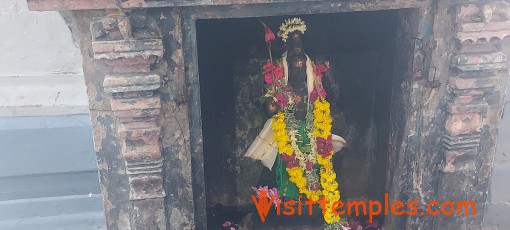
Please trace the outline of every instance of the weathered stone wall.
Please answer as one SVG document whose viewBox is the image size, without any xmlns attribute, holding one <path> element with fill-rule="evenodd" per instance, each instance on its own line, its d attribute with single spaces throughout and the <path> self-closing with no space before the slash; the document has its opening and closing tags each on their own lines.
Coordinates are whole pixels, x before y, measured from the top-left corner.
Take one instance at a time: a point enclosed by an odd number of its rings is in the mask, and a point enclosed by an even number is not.
<svg viewBox="0 0 510 230">
<path fill-rule="evenodd" d="M 510 34 L 508 17 L 510 10 L 510 4 L 502 1 L 454 5 L 455 12 L 454 19 L 456 26 L 454 38 L 457 46 L 451 61 L 451 76 L 449 80 L 450 100 L 447 107 L 448 117 L 445 123 L 446 132 L 443 138 L 444 151 L 444 158 L 441 171 L 445 173 L 441 179 L 438 196 L 438 200 L 473 200 L 477 205 L 477 212 L 483 213 L 486 209 L 487 195 L 496 147 L 498 128 L 503 109 L 506 86 L 508 79 L 508 60 L 503 39 Z M 472 230 L 481 227 L 483 215 L 466 217 L 441 217 L 435 225 L 450 228 L 462 226 Z"/>
<path fill-rule="evenodd" d="M 408 73 L 409 78 L 403 86 L 408 85 L 410 107 L 405 107 L 408 130 L 405 132 L 401 155 L 396 157 L 403 163 L 402 169 L 397 169 L 392 188 L 402 191 L 389 191 L 396 199 L 405 200 L 415 199 L 424 204 L 432 200 L 446 201 L 473 200 L 477 203 L 477 213 L 484 212 L 495 141 L 494 136 L 500 119 L 507 72 L 506 56 L 500 42 L 505 35 L 506 11 L 507 4 L 502 2 L 464 4 L 460 2 L 441 1 L 421 10 L 422 18 L 419 23 L 417 33 L 414 37 L 416 42 L 412 73 Z M 411 217 L 389 217 L 386 227 L 405 226 L 409 228 L 438 229 L 480 229 L 483 215 L 464 217 L 442 215 L 437 217 L 415 215 Z M 404 20 L 403 29 L 413 22 Z M 420 206 L 419 211 L 425 211 L 425 206 Z"/>
<path fill-rule="evenodd" d="M 129 215 L 128 193 L 129 191 L 124 163 L 121 158 L 120 147 L 120 141 L 116 131 L 117 127 L 109 103 L 110 96 L 105 93 L 102 87 L 102 81 L 109 68 L 104 64 L 94 62 L 92 48 L 90 28 L 90 24 L 95 17 L 104 17 L 104 12 L 69 12 L 64 14 L 72 30 L 76 35 L 82 51 L 84 72 L 89 98 L 89 102 L 90 114 L 93 127 L 94 145 L 97 156 L 100 179 L 101 190 L 104 197 L 104 208 L 106 216 L 107 227 L 114 229 L 129 229 L 131 225 Z"/>
<path fill-rule="evenodd" d="M 247 62 L 235 64 L 234 77 L 234 92 L 238 92 L 235 98 L 235 132 L 234 153 L 237 163 L 237 194 L 238 204 L 244 206 L 252 204 L 251 195 L 253 192 L 251 186 L 257 187 L 259 181 L 267 178 L 261 178 L 262 174 L 263 166 L 261 163 L 245 157 L 244 156 L 250 145 L 262 129 L 268 117 L 262 105 L 256 101 L 259 98 L 253 98 L 253 90 L 257 88 L 253 87 L 260 82 L 260 69 L 262 65 L 261 59 L 253 58 Z"/>
<path fill-rule="evenodd" d="M 406 201 L 411 198 L 412 189 L 410 183 L 412 172 L 415 168 L 414 162 L 418 160 L 425 160 L 419 158 L 415 149 L 417 144 L 413 142 L 413 139 L 420 138 L 421 131 L 421 125 L 415 116 L 419 116 L 415 111 L 421 106 L 421 102 L 417 98 L 423 97 L 418 89 L 422 88 L 426 81 L 421 74 L 425 75 L 428 69 L 424 68 L 424 53 L 419 56 L 416 54 L 418 47 L 414 38 L 425 39 L 428 34 L 420 34 L 418 30 L 420 26 L 425 27 L 429 26 L 428 22 L 429 18 L 423 16 L 427 14 L 425 10 L 415 10 L 411 9 L 399 11 L 398 17 L 392 90 L 393 95 L 390 106 L 390 118 L 388 154 L 387 159 L 388 162 L 386 186 L 386 191 L 389 195 L 389 200 L 399 200 Z M 385 226 L 389 229 L 398 229 L 406 225 L 405 217 L 400 217 L 391 215 L 385 217 Z M 422 25 L 418 25 L 418 17 L 425 21 Z M 415 55 L 422 58 L 417 60 Z"/>
<path fill-rule="evenodd" d="M 197 177 L 196 174 L 201 172 L 192 172 L 192 155 L 191 148 L 201 148 L 201 137 L 195 137 L 195 141 L 190 133 L 190 121 L 191 117 L 188 111 L 190 99 L 189 88 L 192 84 L 188 82 L 185 76 L 185 70 L 183 36 L 184 25 L 182 13 L 178 8 L 154 14 L 154 16 L 160 20 L 165 48 L 164 60 L 167 64 L 167 67 L 162 69 L 163 84 L 160 90 L 162 101 L 161 120 L 160 122 L 162 130 L 162 154 L 165 158 L 164 172 L 165 178 L 165 190 L 167 194 L 165 206 L 166 207 L 167 229 L 193 229 L 197 228 L 204 229 L 194 221 L 206 218 L 195 211 L 205 208 L 205 197 L 195 197 L 192 187 L 200 193 L 201 189 L 191 185 L 193 184 L 192 177 Z M 192 135 L 201 135 L 199 132 Z M 204 202 L 203 207 L 201 202 Z"/>
<path fill-rule="evenodd" d="M 104 202 L 108 229 L 190 229 L 194 227 L 193 198 L 191 187 L 191 160 L 189 148 L 189 127 L 187 117 L 186 91 L 185 87 L 182 45 L 181 17 L 179 11 L 167 11 L 161 14 L 156 22 L 152 16 L 145 14 L 127 16 L 107 16 L 102 12 L 87 11 L 89 12 L 64 12 L 73 32 L 79 37 L 84 63 L 84 72 L 89 96 L 90 112 L 94 130 L 94 142 L 97 155 L 101 186 L 105 201 Z M 124 20 L 131 20 L 127 27 Z M 125 36 L 133 36 L 129 40 L 125 40 Z M 167 47 L 163 55 L 163 43 Z M 162 174 L 169 179 L 163 181 Z M 94 48 L 91 36 L 95 38 Z"/>
</svg>

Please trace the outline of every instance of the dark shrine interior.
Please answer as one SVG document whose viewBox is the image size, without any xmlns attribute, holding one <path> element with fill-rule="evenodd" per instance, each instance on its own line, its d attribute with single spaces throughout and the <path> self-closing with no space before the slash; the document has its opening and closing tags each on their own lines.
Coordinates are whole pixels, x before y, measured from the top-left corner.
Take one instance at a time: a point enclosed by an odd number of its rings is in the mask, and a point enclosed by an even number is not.
<svg viewBox="0 0 510 230">
<path fill-rule="evenodd" d="M 329 60 L 334 78 L 340 88 L 340 95 L 336 100 L 328 98 L 332 106 L 333 132 L 345 138 L 347 145 L 341 152 L 335 154 L 334 163 L 342 199 L 381 199 L 387 191 L 389 165 L 388 156 L 394 147 L 389 146 L 392 90 L 399 82 L 394 81 L 395 61 L 397 42 L 398 11 L 375 11 L 346 13 L 267 17 L 261 18 L 276 34 L 281 23 L 287 18 L 301 17 L 308 27 L 303 39 L 305 51 L 314 61 Z M 235 19 L 219 19 L 197 20 L 197 38 L 201 101 L 202 129 L 204 149 L 204 170 L 209 222 L 209 229 L 219 229 L 225 220 L 240 222 L 246 212 L 253 211 L 253 203 L 250 198 L 252 192 L 251 186 L 264 186 L 275 187 L 275 175 L 260 163 L 243 157 L 250 144 L 258 133 L 269 116 L 257 99 L 261 94 L 254 86 L 259 83 L 261 62 L 268 59 L 268 52 L 264 39 L 264 28 L 257 18 L 237 18 Z M 272 46 L 273 55 L 278 58 L 284 51 L 284 46 L 281 40 L 277 37 Z M 255 223 L 259 217 L 255 212 L 252 217 Z M 267 226 L 258 229 L 272 229 Z M 323 221 L 319 219 L 312 223 Z"/>
</svg>

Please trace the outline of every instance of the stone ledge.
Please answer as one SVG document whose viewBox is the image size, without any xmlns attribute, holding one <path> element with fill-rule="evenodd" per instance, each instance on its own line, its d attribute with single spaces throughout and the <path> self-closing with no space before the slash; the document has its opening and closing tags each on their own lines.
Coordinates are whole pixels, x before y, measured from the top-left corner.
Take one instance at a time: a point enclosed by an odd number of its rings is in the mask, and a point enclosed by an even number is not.
<svg viewBox="0 0 510 230">
<path fill-rule="evenodd" d="M 127 139 L 133 139 L 131 140 L 139 139 L 150 136 L 158 136 L 160 133 L 160 127 L 154 122 L 148 122 L 144 121 L 142 122 L 133 122 L 125 123 L 120 126 L 118 130 L 119 134 L 119 137 Z"/>
<path fill-rule="evenodd" d="M 466 89 L 474 89 L 483 88 L 496 87 L 499 83 L 499 78 L 496 76 L 492 76 L 490 77 L 468 78 L 455 77 L 451 77 L 449 81 L 449 86 L 453 89 L 461 90 Z"/>
<path fill-rule="evenodd" d="M 478 113 L 487 111 L 488 107 L 488 104 L 483 102 L 478 102 L 480 103 L 465 104 L 453 103 L 449 103 L 447 108 L 449 113 Z"/>
<path fill-rule="evenodd" d="M 479 23 L 468 23 L 460 24 L 459 29 L 460 32 L 483 32 L 488 31 L 486 32 L 493 31 L 504 31 L 508 33 L 510 33 L 510 21 L 502 21 L 504 22 L 499 22 Z"/>
<path fill-rule="evenodd" d="M 161 159 L 161 155 L 160 146 L 158 145 L 154 145 L 154 147 L 150 150 L 140 151 L 139 149 L 126 151 L 123 150 L 122 154 L 124 157 L 126 161 L 126 166 L 128 171 L 129 166 L 127 165 L 138 165 L 142 163 L 152 162 Z"/>
<path fill-rule="evenodd" d="M 155 177 L 159 175 L 156 175 L 162 172 L 163 160 L 164 159 L 159 158 L 157 159 L 152 159 L 147 161 L 141 162 L 126 162 L 126 173 L 129 175 L 133 175 L 152 174 L 156 174 Z"/>
<path fill-rule="evenodd" d="M 129 197 L 130 200 L 141 200 L 158 198 L 162 198 L 166 196 L 165 192 L 163 188 L 163 178 L 159 175 L 147 175 L 130 175 L 129 180 L 129 184 L 131 191 Z"/>
<path fill-rule="evenodd" d="M 122 123 L 127 124 L 135 122 L 138 122 L 142 120 L 147 122 L 148 121 L 155 121 L 160 112 L 160 108 L 156 108 L 154 109 L 144 109 L 124 110 L 114 111 L 113 113 L 115 117 L 119 119 Z"/>
<path fill-rule="evenodd" d="M 474 42 L 467 41 L 463 41 L 460 48 L 459 53 L 482 53 L 495 52 L 499 51 L 499 49 L 500 41 L 496 41 L 492 40 L 492 42 L 489 38 L 489 41 L 479 42 L 474 43 Z"/>
<path fill-rule="evenodd" d="M 497 52 L 493 53 L 478 53 L 458 54 L 452 57 L 452 67 L 457 68 L 463 71 L 490 70 L 488 69 L 502 69 L 507 68 L 507 62 L 506 55 L 501 52 Z"/>
<path fill-rule="evenodd" d="M 106 75 L 104 80 L 103 85 L 105 92 L 113 93 L 124 92 L 143 91 L 154 90 L 159 88 L 161 84 L 161 78 L 157 75 L 135 75 L 131 76 L 121 75 Z"/>
<path fill-rule="evenodd" d="M 442 140 L 443 144 L 444 147 L 448 150 L 462 149 L 467 148 L 478 147 L 480 143 L 481 139 L 481 135 L 478 133 L 474 134 L 466 135 L 454 136 L 444 135 Z"/>
<path fill-rule="evenodd" d="M 118 73 L 132 75 L 132 73 L 146 73 L 150 72 L 152 65 L 157 62 L 158 56 L 151 56 L 147 58 L 141 56 L 136 56 L 132 58 L 127 58 L 107 59 L 103 59 L 105 63 L 113 68 L 113 73 L 120 74 Z"/>
<path fill-rule="evenodd" d="M 115 9 L 122 8 L 126 9 L 137 8 L 170 7 L 187 6 L 200 6 L 223 5 L 248 4 L 263 4 L 276 3 L 272 0 L 219 0 L 175 1 L 164 0 L 162 1 L 140 0 L 124 0 L 119 2 L 119 5 L 116 5 L 116 2 L 111 0 L 89 0 L 85 1 L 69 0 L 27 0 L 28 4 L 29 10 L 34 11 L 51 11 L 74 10 L 101 9 Z M 277 2 L 316 2 L 319 0 L 281 0 Z"/>
<path fill-rule="evenodd" d="M 155 96 L 157 97 L 139 98 L 131 98 L 111 99 L 111 106 L 113 111 L 128 110 L 134 110 L 153 109 L 157 109 L 161 108 L 161 100 L 159 96 Z"/>
<path fill-rule="evenodd" d="M 489 41 L 495 38 L 501 40 L 506 37 L 510 35 L 510 21 L 505 21 L 501 22 L 477 23 L 467 23 L 459 25 L 459 32 L 457 33 L 457 37 L 462 43 L 469 40 L 475 42 L 481 39 L 485 39 L 485 40 Z"/>
<path fill-rule="evenodd" d="M 163 43 L 162 39 L 143 39 L 139 40 L 128 40 L 106 41 L 96 41 L 92 42 L 92 46 L 95 59 L 107 59 L 109 60 L 123 58 L 133 58 L 141 56 L 147 59 L 152 56 L 161 57 L 163 56 Z"/>
</svg>

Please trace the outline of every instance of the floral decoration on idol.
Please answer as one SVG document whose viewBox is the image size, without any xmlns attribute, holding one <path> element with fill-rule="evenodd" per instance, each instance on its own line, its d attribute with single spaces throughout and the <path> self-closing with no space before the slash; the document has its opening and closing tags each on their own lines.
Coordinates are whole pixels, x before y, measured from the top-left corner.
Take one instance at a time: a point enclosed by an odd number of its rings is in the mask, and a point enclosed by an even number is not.
<svg viewBox="0 0 510 230">
<path fill-rule="evenodd" d="M 278 194 L 278 190 L 277 188 L 273 188 L 269 189 L 268 186 L 259 186 L 258 188 L 252 187 L 253 190 L 257 198 L 260 198 L 261 195 L 270 199 L 273 199 L 273 202 L 276 208 L 282 201 L 279 196 Z"/>
<path fill-rule="evenodd" d="M 333 212 L 333 204 L 341 199 L 332 162 L 333 150 L 331 129 L 332 119 L 330 113 L 330 105 L 326 100 L 326 93 L 322 85 L 322 76 L 328 67 L 318 64 L 312 64 L 313 71 L 308 71 L 314 74 L 314 86 L 310 94 L 305 124 L 306 134 L 310 141 L 309 145 L 301 148 L 297 145 L 297 140 L 299 124 L 293 113 L 293 104 L 296 99 L 292 88 L 288 87 L 284 72 L 285 67 L 281 59 L 274 61 L 271 52 L 271 42 L 274 38 L 274 34 L 266 24 L 262 23 L 265 28 L 265 36 L 270 58 L 262 67 L 262 74 L 267 87 L 266 94 L 259 99 L 263 102 L 267 99 L 275 101 L 279 108 L 276 108 L 277 112 L 273 117 L 274 139 L 276 143 L 281 160 L 285 162 L 290 181 L 295 183 L 300 193 L 316 202 L 323 199 L 329 203 L 322 209 L 325 222 L 325 229 L 349 229 L 345 220 Z M 293 18 L 285 21 L 280 27 L 279 35 L 285 43 L 289 34 L 295 31 L 306 32 L 305 22 L 299 18 Z"/>
<path fill-rule="evenodd" d="M 285 42 L 287 41 L 288 37 L 289 34 L 294 31 L 299 31 L 303 34 L 304 34 L 306 30 L 306 26 L 304 22 L 299 18 L 291 18 L 293 19 L 288 19 L 279 27 L 280 31 L 278 32 L 278 36 Z"/>
<path fill-rule="evenodd" d="M 222 225 L 222 229 L 225 230 L 239 230 L 241 229 L 239 225 L 234 223 L 230 221 L 225 221 Z"/>
</svg>

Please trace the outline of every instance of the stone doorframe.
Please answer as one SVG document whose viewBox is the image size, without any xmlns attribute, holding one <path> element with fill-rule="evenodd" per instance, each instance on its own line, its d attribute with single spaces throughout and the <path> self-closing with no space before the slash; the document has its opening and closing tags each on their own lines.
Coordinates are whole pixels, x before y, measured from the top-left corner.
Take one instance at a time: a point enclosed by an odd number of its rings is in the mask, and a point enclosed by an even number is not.
<svg viewBox="0 0 510 230">
<path fill-rule="evenodd" d="M 403 42 L 401 55 L 397 55 L 396 65 L 408 66 L 395 75 L 403 82 L 393 90 L 401 93 L 392 102 L 392 108 L 401 108 L 401 115 L 393 117 L 405 128 L 405 132 L 391 137 L 389 141 L 396 154 L 389 157 L 389 162 L 398 167 L 387 171 L 390 175 L 386 185 L 392 200 L 476 200 L 479 213 L 483 213 L 495 148 L 497 132 L 503 106 L 508 72 L 506 36 L 510 35 L 510 6 L 502 1 L 444 0 L 434 1 L 418 0 L 326 2 L 289 0 L 278 3 L 263 0 L 187 1 L 166 1 L 132 0 L 120 1 L 98 0 L 82 3 L 65 0 L 28 0 L 30 10 L 59 10 L 66 20 L 82 52 L 98 166 L 108 229 L 206 229 L 206 222 L 203 165 L 200 104 L 195 27 L 195 19 L 251 17 L 415 8 L 400 12 L 399 35 Z M 464 225 L 469 229 L 479 229 L 484 215 L 473 217 L 433 217 L 419 216 L 387 216 L 385 225 L 388 229 L 415 228 L 430 229 L 454 229 Z"/>
</svg>

